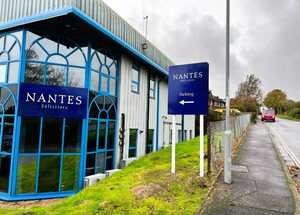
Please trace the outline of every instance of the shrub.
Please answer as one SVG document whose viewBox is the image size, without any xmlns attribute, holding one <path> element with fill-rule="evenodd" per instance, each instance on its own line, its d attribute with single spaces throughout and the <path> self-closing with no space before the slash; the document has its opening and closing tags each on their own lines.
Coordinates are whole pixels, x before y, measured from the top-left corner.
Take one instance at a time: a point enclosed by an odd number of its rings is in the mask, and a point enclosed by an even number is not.
<svg viewBox="0 0 300 215">
<path fill-rule="evenodd" d="M 256 123 L 257 121 L 257 115 L 258 117 L 257 112 L 251 112 L 251 121 L 252 123 Z"/>
<path fill-rule="evenodd" d="M 294 118 L 300 119 L 300 108 L 295 108 L 291 109 L 288 113 L 288 115 Z"/>
<path fill-rule="evenodd" d="M 221 113 L 213 110 L 209 110 L 208 116 L 208 120 L 211 122 L 215 121 L 219 121 L 224 120 L 224 114 Z"/>
</svg>

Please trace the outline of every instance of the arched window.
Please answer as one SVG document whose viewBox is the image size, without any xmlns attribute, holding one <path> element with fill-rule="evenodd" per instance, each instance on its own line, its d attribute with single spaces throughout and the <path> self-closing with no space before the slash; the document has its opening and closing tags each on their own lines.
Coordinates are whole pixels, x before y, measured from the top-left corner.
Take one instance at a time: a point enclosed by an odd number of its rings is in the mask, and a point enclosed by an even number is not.
<svg viewBox="0 0 300 215">
<path fill-rule="evenodd" d="M 0 192 L 8 192 L 8 188 L 10 171 L 11 159 L 11 155 L 13 143 L 14 126 L 15 120 L 15 110 L 16 102 L 15 95 L 17 91 L 17 85 L 10 85 L 8 86 L 1 86 L 0 89 Z"/>
<path fill-rule="evenodd" d="M 25 80 L 26 82 L 37 83 L 42 83 L 50 85 L 68 86 L 79 87 L 84 87 L 85 74 L 86 64 L 86 53 L 79 46 L 74 43 L 70 41 L 60 40 L 60 38 L 55 38 L 51 40 L 43 37 L 40 37 L 32 33 L 28 33 L 31 43 L 27 51 L 27 62 Z M 59 42 L 61 41 L 65 43 Z"/>
<path fill-rule="evenodd" d="M 115 138 L 116 109 L 115 102 L 112 97 L 102 96 L 95 96 L 90 103 L 89 112 L 88 140 L 87 147 L 87 154 L 86 171 L 86 175 L 92 175 L 98 173 L 102 173 L 106 170 L 113 169 L 113 162 Z"/>
<path fill-rule="evenodd" d="M 14 33 L 10 34 L 7 34 L 0 36 L 0 83 L 17 83 L 18 81 L 19 68 L 20 52 L 21 49 L 20 42 L 17 36 L 18 33 Z"/>
<path fill-rule="evenodd" d="M 91 70 L 91 83 L 90 88 L 91 90 L 101 94 L 104 95 L 116 96 L 117 76 L 117 61 L 107 55 L 106 55 L 99 51 L 94 51 L 92 55 Z"/>
<path fill-rule="evenodd" d="M 16 186 L 15 190 L 17 194 L 39 193 L 66 192 L 74 192 L 78 191 L 80 166 L 82 127 L 82 119 L 42 117 L 21 117 L 21 125 L 17 171 Z M 52 38 L 50 39 L 38 36 L 26 31 L 27 35 L 26 67 L 25 76 L 25 82 L 51 85 L 80 87 L 84 87 L 84 83 L 86 67 L 86 59 L 85 52 L 78 46 L 72 42 L 58 38 Z"/>
</svg>

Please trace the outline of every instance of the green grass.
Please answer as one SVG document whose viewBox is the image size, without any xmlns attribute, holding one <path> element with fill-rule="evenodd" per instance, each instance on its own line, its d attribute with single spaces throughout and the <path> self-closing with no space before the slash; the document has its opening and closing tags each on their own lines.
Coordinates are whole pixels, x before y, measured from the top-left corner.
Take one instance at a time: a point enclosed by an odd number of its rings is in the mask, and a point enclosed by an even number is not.
<svg viewBox="0 0 300 215">
<path fill-rule="evenodd" d="M 200 179 L 198 175 L 199 173 L 199 138 L 176 145 L 176 176 L 170 175 L 171 147 L 159 152 L 152 153 L 132 163 L 121 171 L 106 179 L 84 190 L 79 193 L 53 205 L 42 207 L 35 207 L 23 209 L 0 209 L 0 214 L 102 214 L 140 214 L 144 215 L 149 214 L 195 214 L 199 208 L 208 190 L 206 186 L 206 179 Z M 138 190 L 147 193 L 144 195 L 138 195 Z M 145 189 L 147 186 L 149 190 Z"/>
<path fill-rule="evenodd" d="M 284 119 L 296 121 L 299 121 L 300 123 L 300 119 L 289 116 L 290 115 L 279 114 L 278 117 Z"/>
</svg>

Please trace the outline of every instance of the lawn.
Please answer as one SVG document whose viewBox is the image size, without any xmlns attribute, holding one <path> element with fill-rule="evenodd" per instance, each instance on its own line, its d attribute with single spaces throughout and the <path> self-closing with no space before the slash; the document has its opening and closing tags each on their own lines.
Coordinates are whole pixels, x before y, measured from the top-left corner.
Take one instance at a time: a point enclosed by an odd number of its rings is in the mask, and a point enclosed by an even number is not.
<svg viewBox="0 0 300 215">
<path fill-rule="evenodd" d="M 282 114 L 278 115 L 279 118 L 291 120 L 295 121 L 299 121 L 300 123 L 300 119 L 299 118 L 295 118 L 288 115 L 285 115 Z"/>
<path fill-rule="evenodd" d="M 0 214 L 103 214 L 164 214 L 195 214 L 199 208 L 208 191 L 207 183 L 207 178 L 203 179 L 199 178 L 199 137 L 190 141 L 178 144 L 176 148 L 176 176 L 170 174 L 171 147 L 160 151 L 152 153 L 132 163 L 121 171 L 89 188 L 85 189 L 79 193 L 53 205 L 44 207 L 40 206 L 23 209 L 0 209 Z"/>
</svg>

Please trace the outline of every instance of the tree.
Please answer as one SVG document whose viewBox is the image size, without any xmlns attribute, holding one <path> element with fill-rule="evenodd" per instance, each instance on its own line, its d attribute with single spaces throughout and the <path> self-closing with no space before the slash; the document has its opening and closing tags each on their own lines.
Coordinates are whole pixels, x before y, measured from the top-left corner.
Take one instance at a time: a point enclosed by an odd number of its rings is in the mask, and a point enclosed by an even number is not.
<svg viewBox="0 0 300 215">
<path fill-rule="evenodd" d="M 279 89 L 275 89 L 271 91 L 266 95 L 266 96 L 264 100 L 264 104 L 269 108 L 274 108 L 277 113 L 282 113 L 283 110 L 287 100 L 287 96 L 286 93 Z"/>
<path fill-rule="evenodd" d="M 296 102 L 290 99 L 287 99 L 284 103 L 283 107 L 283 111 L 287 113 L 288 112 L 295 107 L 296 107 Z"/>
<path fill-rule="evenodd" d="M 50 64 L 52 63 L 48 63 L 46 68 L 44 64 L 30 63 L 30 62 L 26 64 L 26 73 L 25 77 L 27 82 L 36 83 L 43 83 L 45 77 L 47 80 L 47 84 L 50 85 L 56 85 L 63 86 L 65 83 L 65 78 L 66 66 L 55 66 Z M 35 50 L 31 49 L 27 50 L 27 60 L 30 61 L 36 61 L 40 58 L 38 54 Z M 66 83 L 70 86 L 77 86 L 78 82 L 72 74 L 69 74 L 68 79 L 68 83 Z M 46 73 L 43 72 L 46 71 Z M 46 77 L 43 76 L 46 75 Z"/>
<path fill-rule="evenodd" d="M 262 96 L 261 83 L 260 79 L 255 76 L 254 74 L 250 74 L 249 76 L 248 74 L 245 81 L 240 83 L 238 89 L 238 90 L 236 93 L 236 98 L 244 98 L 248 97 L 255 98 L 257 103 L 260 104 L 262 100 Z"/>
<path fill-rule="evenodd" d="M 238 109 L 243 112 L 256 112 L 257 110 L 257 103 L 255 98 L 251 97 L 236 97 L 238 98 L 231 99 L 231 107 L 234 108 Z"/>
</svg>

